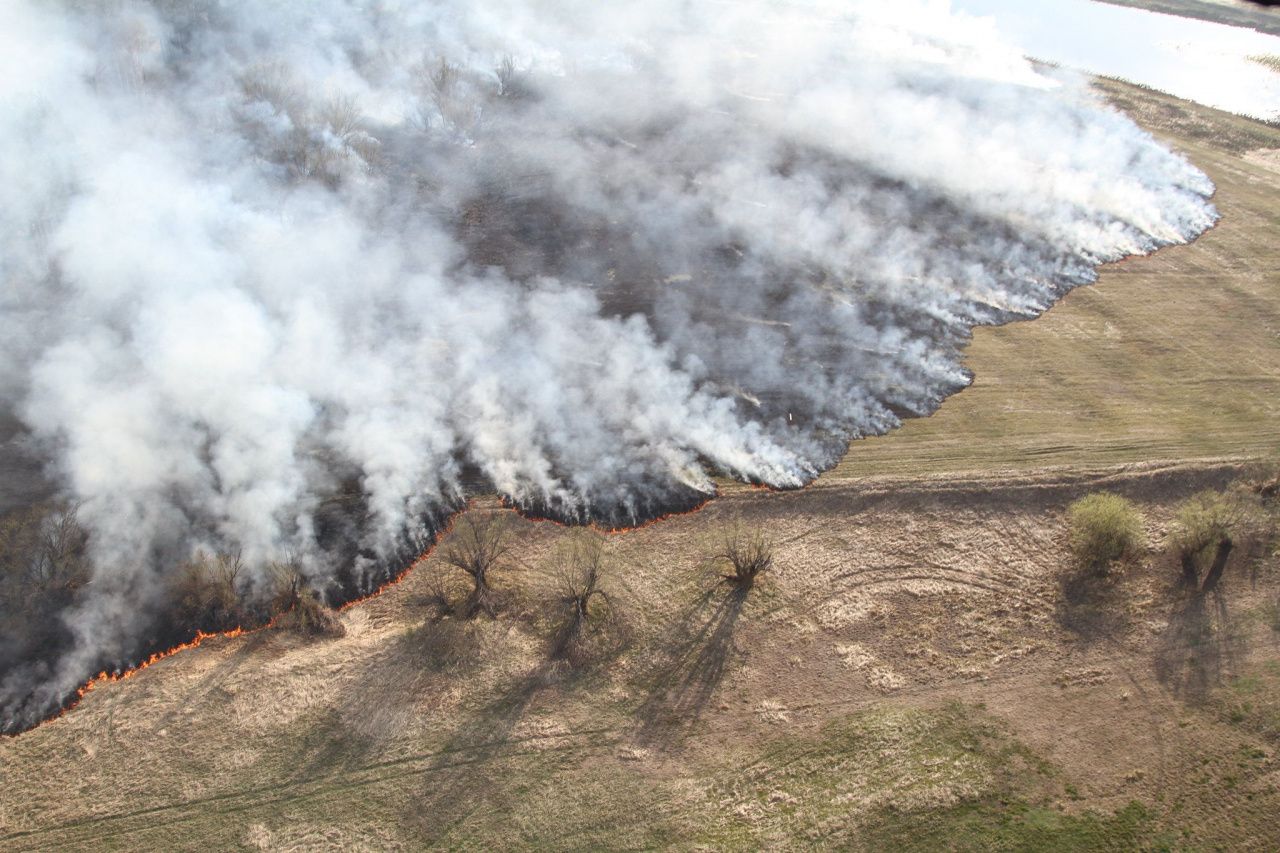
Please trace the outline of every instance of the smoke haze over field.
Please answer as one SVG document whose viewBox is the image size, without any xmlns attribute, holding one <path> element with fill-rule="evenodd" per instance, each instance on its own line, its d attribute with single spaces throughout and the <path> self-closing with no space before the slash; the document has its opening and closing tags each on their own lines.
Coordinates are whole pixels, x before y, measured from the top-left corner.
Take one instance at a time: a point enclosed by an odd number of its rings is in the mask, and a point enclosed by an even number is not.
<svg viewBox="0 0 1280 853">
<path fill-rule="evenodd" d="M 291 556 L 319 588 L 343 571 L 367 583 L 426 538 L 476 479 L 529 511 L 627 524 L 708 495 L 715 472 L 781 487 L 801 486 L 836 461 L 850 439 L 891 429 L 902 415 L 927 413 L 968 381 L 956 354 L 975 324 L 1037 315 L 1104 261 L 1190 239 L 1213 224 L 1209 179 L 1094 98 L 1081 80 L 1034 69 L 982 22 L 951 14 L 945 3 L 587 2 L 250 2 L 246 0 L 8 0 L 0 43 L 0 386 L 90 535 L 93 580 L 64 615 L 72 640 L 54 661 L 0 660 L 0 724 L 33 722 L 99 667 L 137 654 L 171 571 L 200 550 L 241 552 L 246 595 L 264 581 L 260 567 Z M 333 548 L 332 498 L 354 489 L 364 497 Z"/>
</svg>

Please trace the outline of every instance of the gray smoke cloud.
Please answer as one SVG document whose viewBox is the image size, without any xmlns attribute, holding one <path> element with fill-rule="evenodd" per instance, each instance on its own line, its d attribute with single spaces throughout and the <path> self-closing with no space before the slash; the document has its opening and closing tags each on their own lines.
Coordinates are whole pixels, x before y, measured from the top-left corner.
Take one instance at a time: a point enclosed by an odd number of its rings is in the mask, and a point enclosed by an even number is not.
<svg viewBox="0 0 1280 853">
<path fill-rule="evenodd" d="M 89 531 L 94 579 L 65 618 L 76 640 L 55 662 L 37 667 L 10 662 L 0 692 L 0 720 L 46 712 L 100 665 L 135 654 L 165 574 L 197 551 L 239 549 L 251 568 L 292 554 L 319 585 L 342 570 L 370 581 L 422 542 L 473 487 L 496 490 L 527 511 L 627 524 L 711 495 L 717 473 L 780 487 L 799 487 L 835 462 L 851 439 L 888 430 L 969 382 L 956 354 L 975 325 L 1037 315 L 1104 262 L 1192 238 L 1214 222 L 1209 179 L 1093 96 L 1082 79 L 1031 65 L 981 21 L 951 13 L 945 3 L 755 2 L 413 2 L 197 0 L 8 0 L 0 36 L 0 389 Z M 354 486 L 362 496 L 359 518 L 336 529 L 326 507 Z"/>
</svg>

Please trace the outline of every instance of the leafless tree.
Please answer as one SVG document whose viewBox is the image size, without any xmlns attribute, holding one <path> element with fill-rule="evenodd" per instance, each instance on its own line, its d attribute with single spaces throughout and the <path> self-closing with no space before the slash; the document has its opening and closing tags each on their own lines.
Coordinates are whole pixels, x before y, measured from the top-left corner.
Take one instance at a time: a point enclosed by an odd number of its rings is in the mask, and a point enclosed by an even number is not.
<svg viewBox="0 0 1280 853">
<path fill-rule="evenodd" d="M 302 110 L 303 100 L 300 90 L 287 66 L 280 62 L 270 62 L 253 65 L 237 78 L 245 102 L 261 102 L 269 105 L 277 112 L 287 115 L 292 119 L 298 118 Z"/>
<path fill-rule="evenodd" d="M 524 81 L 524 75 L 518 68 L 514 58 L 508 55 L 503 57 L 494 70 L 498 85 L 497 90 L 498 97 L 507 100 L 518 100 L 526 96 L 529 91 Z"/>
<path fill-rule="evenodd" d="M 598 534 L 582 531 L 574 537 L 557 576 L 558 596 L 557 603 L 560 614 L 560 623 L 553 641 L 552 654 L 556 657 L 573 658 L 585 628 L 606 614 L 613 608 L 613 600 L 602 585 L 606 574 L 604 544 L 603 538 Z"/>
<path fill-rule="evenodd" d="M 27 570 L 28 580 L 32 586 L 45 593 L 70 592 L 87 582 L 88 572 L 86 558 L 87 534 L 79 524 L 77 516 L 78 505 L 72 504 L 54 510 L 41 522 L 39 543 L 31 557 Z"/>
<path fill-rule="evenodd" d="M 214 554 L 200 553 L 186 563 L 171 581 L 171 592 L 174 608 L 175 626 L 184 631 L 221 631 L 243 626 L 249 620 L 243 603 L 240 581 L 244 566 L 239 550 Z"/>
<path fill-rule="evenodd" d="M 442 117 L 450 123 L 457 125 L 466 109 L 461 103 L 459 82 L 461 77 L 461 70 L 459 66 L 442 57 L 437 63 L 426 72 L 431 99 Z"/>
<path fill-rule="evenodd" d="M 463 616 L 470 618 L 482 612 L 492 615 L 494 611 L 494 602 L 489 580 L 490 574 L 509 551 L 507 516 L 499 513 L 468 511 L 458 518 L 449 537 L 443 553 L 444 563 L 464 571 L 472 579 L 473 589 L 463 609 Z"/>
<path fill-rule="evenodd" d="M 744 590 L 750 589 L 760 574 L 768 569 L 772 564 L 772 543 L 765 533 L 758 528 L 748 528 L 739 523 L 735 523 L 724 532 L 720 551 L 712 558 L 716 563 L 727 564 L 732 573 L 723 575 L 725 580 Z"/>
</svg>

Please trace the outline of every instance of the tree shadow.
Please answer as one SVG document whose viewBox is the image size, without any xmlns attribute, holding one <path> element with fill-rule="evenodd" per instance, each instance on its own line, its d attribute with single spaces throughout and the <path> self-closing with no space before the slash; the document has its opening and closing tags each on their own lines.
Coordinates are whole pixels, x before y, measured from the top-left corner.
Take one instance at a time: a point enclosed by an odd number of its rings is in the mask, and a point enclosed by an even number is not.
<svg viewBox="0 0 1280 853">
<path fill-rule="evenodd" d="M 1246 634 L 1231 616 L 1222 583 L 1236 544 L 1228 536 L 1217 544 L 1211 564 L 1202 581 L 1195 555 L 1181 554 L 1180 599 L 1171 615 L 1157 652 L 1156 671 L 1158 679 L 1175 694 L 1191 702 L 1200 702 L 1206 699 L 1211 689 L 1222 682 L 1224 673 L 1229 673 L 1238 659 L 1247 652 Z"/>
<path fill-rule="evenodd" d="M 1170 619 L 1157 650 L 1155 668 L 1158 680 L 1176 695 L 1188 701 L 1199 703 L 1206 699 L 1212 689 L 1221 683 L 1225 674 L 1231 672 L 1235 663 L 1247 650 L 1244 633 L 1239 630 L 1229 610 L 1226 596 L 1219 585 L 1208 591 L 1193 588 L 1185 590 Z"/>
<path fill-rule="evenodd" d="M 724 585 L 720 585 L 705 593 L 678 621 L 672 633 L 678 638 L 668 658 L 662 665 L 637 714 L 640 720 L 640 741 L 650 741 L 686 731 L 698 721 L 723 679 L 736 650 L 733 634 L 750 590 L 748 586 L 728 585 L 728 591 L 708 613 L 706 611 Z"/>
<path fill-rule="evenodd" d="M 1230 616 L 1220 589 L 1207 594 L 1198 589 L 1189 591 L 1172 613 L 1156 654 L 1156 678 L 1176 695 L 1193 702 L 1202 702 L 1213 687 L 1221 683 L 1222 675 L 1238 653 L 1239 640 L 1230 629 Z"/>
<path fill-rule="evenodd" d="M 239 646 L 229 657 L 215 666 L 203 677 L 184 691 L 181 703 L 175 704 L 155 721 L 155 729 L 165 729 L 185 718 L 191 707 L 225 702 L 235 695 L 228 689 L 237 685 L 237 676 L 244 665 L 258 658 L 261 652 L 273 638 L 267 632 L 259 630 L 244 637 Z"/>
<path fill-rule="evenodd" d="M 1055 612 L 1058 623 L 1086 643 L 1113 639 L 1128 628 L 1128 616 L 1119 578 L 1116 574 L 1102 575 L 1089 568 L 1081 568 L 1064 575 Z"/>
<path fill-rule="evenodd" d="M 504 781 L 511 771 L 502 758 L 514 758 L 511 751 L 521 740 L 513 737 L 513 732 L 541 692 L 559 681 L 568 667 L 562 662 L 547 660 L 517 679 L 494 700 L 471 714 L 446 742 L 436 750 L 427 770 L 427 784 L 412 798 L 419 828 L 431 845 L 443 844 L 450 832 L 477 810 L 492 804 L 494 797 L 504 789 Z"/>
</svg>

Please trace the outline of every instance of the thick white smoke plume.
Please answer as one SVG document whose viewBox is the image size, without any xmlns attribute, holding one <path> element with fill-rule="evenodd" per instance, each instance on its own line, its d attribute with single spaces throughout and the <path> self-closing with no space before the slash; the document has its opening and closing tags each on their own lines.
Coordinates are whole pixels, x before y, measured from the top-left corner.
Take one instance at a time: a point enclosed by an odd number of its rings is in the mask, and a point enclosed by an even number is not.
<svg viewBox="0 0 1280 853">
<path fill-rule="evenodd" d="M 73 639 L 55 661 L 1 661 L 0 723 L 23 722 L 57 704 L 95 668 L 137 654 L 167 574 L 198 550 L 239 550 L 252 569 L 291 554 L 318 585 L 342 572 L 365 582 L 403 557 L 472 488 L 495 489 L 530 511 L 624 524 L 699 498 L 717 472 L 781 487 L 801 486 L 837 459 L 850 439 L 891 429 L 902 416 L 929 412 L 968 380 L 956 355 L 973 325 L 1037 315 L 1102 262 L 1192 238 L 1214 222 L 1208 178 L 1095 98 L 1083 81 L 1032 66 L 982 22 L 952 14 L 945 3 L 517 0 L 315 0 L 6 0 L 0 30 L 0 283 L 3 399 L 88 529 L 95 576 L 65 617 Z M 334 510 L 352 492 L 357 510 Z"/>
</svg>

